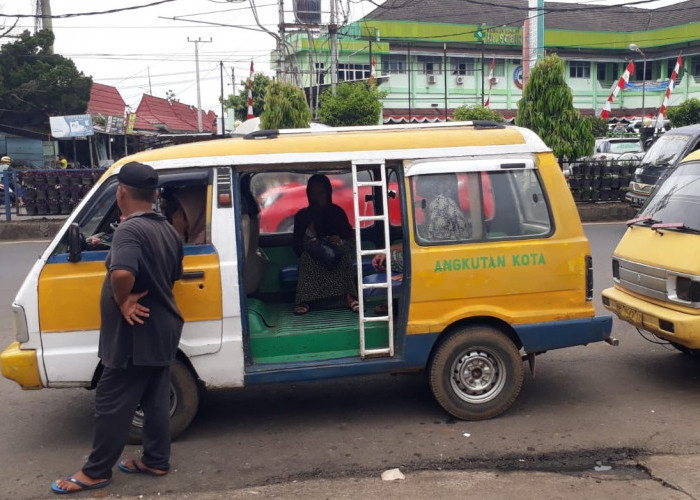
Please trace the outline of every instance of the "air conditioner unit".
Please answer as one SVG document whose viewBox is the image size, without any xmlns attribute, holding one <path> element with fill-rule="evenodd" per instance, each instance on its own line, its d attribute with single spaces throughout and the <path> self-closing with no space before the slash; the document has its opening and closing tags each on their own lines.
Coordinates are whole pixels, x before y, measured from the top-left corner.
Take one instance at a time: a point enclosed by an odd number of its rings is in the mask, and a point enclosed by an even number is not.
<svg viewBox="0 0 700 500">
<path fill-rule="evenodd" d="M 493 84 L 495 85 L 499 83 L 499 78 L 497 77 L 493 77 L 492 80 Z"/>
<path fill-rule="evenodd" d="M 430 84 L 435 84 L 437 81 L 436 75 L 430 74 L 428 75 L 427 76 L 427 83 Z"/>
<path fill-rule="evenodd" d="M 457 84 L 464 84 L 465 78 L 464 76 L 457 76 L 456 81 Z"/>
</svg>

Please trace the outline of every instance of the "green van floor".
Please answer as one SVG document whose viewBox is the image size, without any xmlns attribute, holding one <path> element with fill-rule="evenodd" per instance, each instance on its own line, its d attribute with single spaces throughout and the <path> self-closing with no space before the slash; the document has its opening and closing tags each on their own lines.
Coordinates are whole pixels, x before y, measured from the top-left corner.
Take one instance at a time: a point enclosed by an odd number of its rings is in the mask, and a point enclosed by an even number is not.
<svg viewBox="0 0 700 500">
<path fill-rule="evenodd" d="M 312 361 L 359 356 L 360 350 L 359 315 L 346 308 L 320 309 L 311 309 L 308 313 L 298 316 L 293 314 L 293 304 L 289 303 L 266 304 L 256 299 L 248 299 L 248 313 L 250 336 L 250 344 L 254 363 L 258 364 Z M 370 349 L 388 347 L 387 322 L 370 322 L 365 325 L 366 348 Z M 367 316 L 374 316 L 373 309 L 376 304 L 365 302 Z"/>
</svg>

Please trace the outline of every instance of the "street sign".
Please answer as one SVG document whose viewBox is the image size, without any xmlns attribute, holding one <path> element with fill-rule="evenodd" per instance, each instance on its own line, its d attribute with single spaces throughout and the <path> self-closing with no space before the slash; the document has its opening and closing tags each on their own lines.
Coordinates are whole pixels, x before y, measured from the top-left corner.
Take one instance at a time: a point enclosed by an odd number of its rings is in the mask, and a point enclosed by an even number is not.
<svg viewBox="0 0 700 500">
<path fill-rule="evenodd" d="M 475 32 L 474 31 L 474 36 L 477 40 L 478 41 L 483 41 L 484 37 L 486 36 L 486 32 L 484 30 L 480 29 Z"/>
<path fill-rule="evenodd" d="M 94 135 L 92 117 L 90 114 L 84 115 L 75 115 L 67 116 L 49 117 L 52 136 L 58 139 L 65 138 L 85 137 Z"/>
</svg>

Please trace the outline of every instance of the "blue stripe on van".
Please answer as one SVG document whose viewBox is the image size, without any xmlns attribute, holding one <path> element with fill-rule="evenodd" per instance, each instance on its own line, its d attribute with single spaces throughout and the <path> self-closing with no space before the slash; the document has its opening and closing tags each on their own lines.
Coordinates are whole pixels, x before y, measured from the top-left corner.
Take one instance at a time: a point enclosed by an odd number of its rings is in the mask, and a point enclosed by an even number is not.
<svg viewBox="0 0 700 500">
<path fill-rule="evenodd" d="M 612 316 L 598 316 L 598 317 L 559 321 L 555 321 L 513 326 L 523 345 L 525 352 L 539 352 L 587 344 L 604 340 L 610 337 L 612 326 Z"/>
<path fill-rule="evenodd" d="M 353 357 L 331 360 L 291 363 L 255 365 L 246 368 L 245 385 L 318 380 L 381 373 L 417 370 L 425 368 L 432 349 L 439 334 L 419 334 L 417 335 L 406 335 L 403 356 L 397 355 L 393 358 L 375 358 L 363 360 L 358 357 Z"/>
<path fill-rule="evenodd" d="M 210 243 L 205 245 L 184 245 L 184 256 L 216 254 L 216 252 L 214 247 Z M 100 250 L 98 251 L 82 251 L 82 262 L 103 262 L 106 258 L 108 251 L 106 250 Z M 49 257 L 46 263 L 68 263 L 68 254 L 57 254 Z"/>
</svg>

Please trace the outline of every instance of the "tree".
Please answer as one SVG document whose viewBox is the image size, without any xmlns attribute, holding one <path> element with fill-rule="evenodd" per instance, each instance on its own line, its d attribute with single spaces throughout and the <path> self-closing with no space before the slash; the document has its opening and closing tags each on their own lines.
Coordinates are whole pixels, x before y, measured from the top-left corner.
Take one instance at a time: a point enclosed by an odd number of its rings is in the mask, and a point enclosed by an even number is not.
<svg viewBox="0 0 700 500">
<path fill-rule="evenodd" d="M 260 128 L 268 130 L 275 129 L 300 128 L 307 128 L 310 126 L 311 116 L 304 92 L 299 88 L 291 84 L 277 81 L 273 81 L 268 87 L 265 97 L 264 109 L 260 116 Z"/>
<path fill-rule="evenodd" d="M 605 137 L 608 132 L 608 124 L 607 120 L 599 117 L 591 116 L 587 116 L 583 118 L 588 121 L 591 125 L 591 130 L 595 138 L 596 137 Z"/>
<path fill-rule="evenodd" d="M 454 112 L 454 119 L 458 121 L 466 121 L 483 120 L 499 122 L 500 123 L 505 121 L 504 117 L 496 111 L 481 106 L 475 107 L 469 107 L 465 105 L 457 108 Z"/>
<path fill-rule="evenodd" d="M 267 76 L 261 73 L 255 73 L 252 82 L 253 108 L 253 113 L 257 118 L 263 113 L 266 92 L 272 80 Z M 225 107 L 234 109 L 236 119 L 244 120 L 247 118 L 248 106 L 248 80 L 239 82 L 242 88 L 237 95 L 230 95 L 224 102 Z"/>
<path fill-rule="evenodd" d="M 700 123 L 700 99 L 694 98 L 690 98 L 679 105 L 667 108 L 667 116 L 670 121 L 672 127 L 680 127 Z"/>
<path fill-rule="evenodd" d="M 357 82 L 353 83 L 345 82 L 337 86 L 335 95 L 328 89 L 322 93 L 319 111 L 319 118 L 322 123 L 332 126 L 344 126 L 377 125 L 381 117 L 382 109 L 382 98 L 386 96 L 386 92 L 379 91 L 375 85 L 370 85 L 364 82 Z"/>
<path fill-rule="evenodd" d="M 93 79 L 78 71 L 73 61 L 60 55 L 52 53 L 51 49 L 54 39 L 54 33 L 48 30 L 42 30 L 32 35 L 27 30 L 22 33 L 17 41 L 3 45 L 0 49 L 0 107 L 5 113 L 2 118 L 16 123 L 24 121 L 47 123 L 46 116 L 81 114 L 86 111 Z"/>
<path fill-rule="evenodd" d="M 591 123 L 581 117 L 580 113 L 573 107 L 573 98 L 571 89 L 566 83 L 564 77 L 564 61 L 555 55 L 551 55 L 539 60 L 531 72 L 528 83 L 523 90 L 523 96 L 518 104 L 517 125 L 529 128 L 538 134 L 547 146 L 553 150 L 554 154 L 561 162 L 565 157 L 570 160 L 590 154 L 594 146 L 595 140 L 591 130 Z"/>
</svg>

